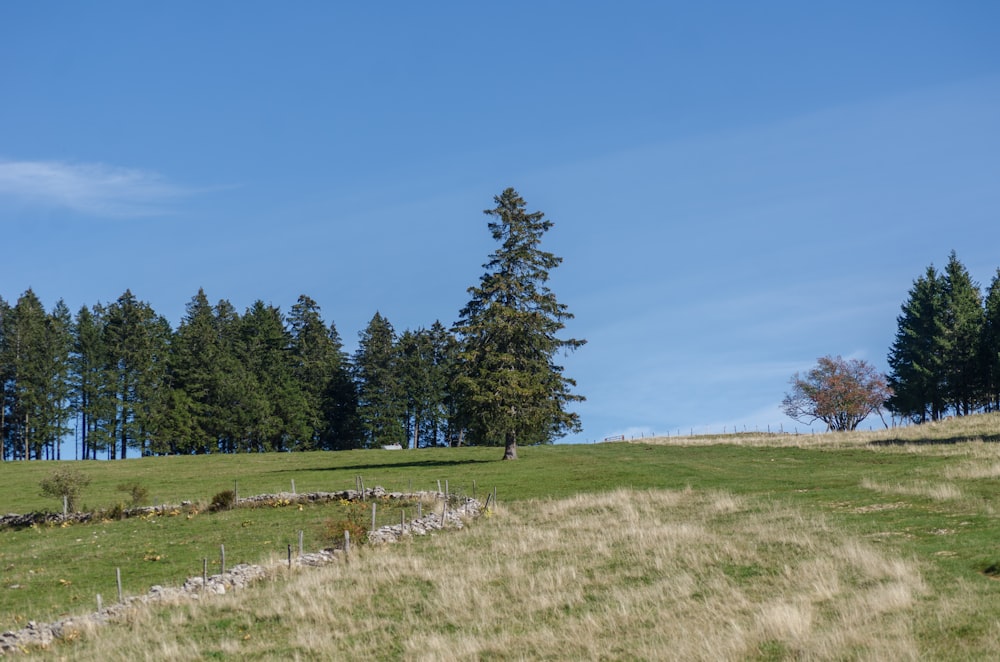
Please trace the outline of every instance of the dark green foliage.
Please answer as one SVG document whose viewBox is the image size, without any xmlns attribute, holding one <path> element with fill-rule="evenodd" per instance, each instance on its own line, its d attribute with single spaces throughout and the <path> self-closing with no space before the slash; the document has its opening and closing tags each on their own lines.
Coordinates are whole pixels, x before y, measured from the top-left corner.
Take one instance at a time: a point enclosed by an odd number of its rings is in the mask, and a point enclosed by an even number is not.
<svg viewBox="0 0 1000 662">
<path fill-rule="evenodd" d="M 945 391 L 943 371 L 946 338 L 944 323 L 943 279 L 931 265 L 922 277 L 915 281 L 910 291 L 908 300 L 902 305 L 902 314 L 897 318 L 898 330 L 887 361 L 891 370 L 888 381 L 893 394 L 887 403 L 890 410 L 898 414 L 922 422 L 929 417 L 936 421 L 945 410 Z"/>
<path fill-rule="evenodd" d="M 38 298 L 30 288 L 18 300 L 14 306 L 0 305 L 0 433 L 3 437 L 3 457 L 26 459 L 59 458 L 58 440 L 67 432 L 67 423 L 71 416 L 69 373 L 69 358 L 72 342 L 70 313 L 60 300 L 48 315 Z"/>
<path fill-rule="evenodd" d="M 77 314 L 73 330 L 73 348 L 70 361 L 73 408 L 79 419 L 78 431 L 82 459 L 96 459 L 98 450 L 106 450 L 110 437 L 105 424 L 113 419 L 113 402 L 109 396 L 108 374 L 105 368 L 107 361 L 102 331 L 103 325 L 103 309 L 96 305 L 93 311 L 84 305 Z"/>
<path fill-rule="evenodd" d="M 110 443 L 110 459 L 115 459 L 120 449 L 120 458 L 125 459 L 130 447 L 146 455 L 150 450 L 148 443 L 155 435 L 167 407 L 165 383 L 168 349 L 171 332 L 168 322 L 155 313 L 149 304 L 139 300 L 127 289 L 106 311 L 103 332 L 106 362 L 106 377 L 111 387 L 114 400 L 114 412 L 109 427 L 112 432 Z"/>
<path fill-rule="evenodd" d="M 899 317 L 896 336 L 888 358 L 890 369 L 889 384 L 894 393 L 887 404 L 894 413 L 919 422 L 939 419 L 947 414 L 962 415 L 997 407 L 1000 378 L 1000 273 L 994 280 L 985 302 L 978 286 L 953 251 L 944 272 L 940 274 L 931 266 L 915 281 Z"/>
<path fill-rule="evenodd" d="M 89 477 L 78 471 L 67 468 L 62 468 L 54 471 L 40 482 L 40 490 L 42 495 L 57 498 L 62 501 L 65 497 L 67 508 L 70 512 L 75 512 L 79 503 L 79 498 L 84 488 L 91 482 Z"/>
<path fill-rule="evenodd" d="M 398 343 L 399 376 L 406 396 L 405 420 L 407 437 L 411 448 L 437 445 L 447 438 L 450 426 L 449 421 L 450 384 L 457 357 L 457 341 L 437 320 L 431 328 L 404 332 Z"/>
<path fill-rule="evenodd" d="M 354 372 L 358 387 L 358 410 L 363 446 L 369 448 L 392 444 L 403 444 L 405 440 L 404 420 L 405 410 L 405 392 L 401 382 L 395 332 L 389 321 L 376 312 L 366 329 L 360 335 L 359 346 L 354 359 Z"/>
<path fill-rule="evenodd" d="M 978 409 L 981 402 L 983 371 L 980 361 L 980 347 L 985 319 L 981 295 L 978 285 L 973 282 L 965 266 L 958 261 L 956 254 L 952 250 L 944 275 L 943 301 L 944 305 L 945 353 L 943 358 L 945 378 L 946 402 L 956 414 L 966 415 Z"/>
<path fill-rule="evenodd" d="M 983 398 L 988 409 L 995 410 L 1000 409 L 1000 269 L 998 269 L 990 285 L 986 298 L 982 340 L 980 344 L 980 360 L 983 372 Z"/>
<path fill-rule="evenodd" d="M 350 382 L 347 358 L 335 326 L 331 324 L 328 330 L 323 322 L 318 304 L 306 295 L 301 295 L 291 310 L 288 321 L 291 335 L 291 351 L 294 375 L 302 393 L 304 408 L 303 413 L 308 429 L 308 437 L 301 440 L 297 447 L 304 450 L 320 448 L 325 449 L 340 449 L 356 447 L 358 441 L 355 417 L 356 396 Z"/>
<path fill-rule="evenodd" d="M 472 299 L 462 311 L 455 328 L 462 342 L 461 358 L 463 369 L 457 381 L 471 439 L 476 443 L 505 445 L 505 459 L 516 458 L 517 443 L 544 443 L 571 430 L 579 429 L 579 416 L 566 410 L 566 405 L 583 398 L 569 392 L 576 382 L 565 377 L 554 359 L 558 352 L 573 350 L 585 344 L 583 340 L 560 340 L 557 335 L 572 316 L 548 288 L 549 271 L 561 263 L 561 258 L 538 248 L 542 235 L 553 226 L 541 212 L 527 212 L 525 202 L 514 189 L 509 188 L 493 199 L 497 206 L 484 212 L 491 217 L 489 229 L 499 248 L 492 253 L 478 285 L 469 289 Z"/>
</svg>

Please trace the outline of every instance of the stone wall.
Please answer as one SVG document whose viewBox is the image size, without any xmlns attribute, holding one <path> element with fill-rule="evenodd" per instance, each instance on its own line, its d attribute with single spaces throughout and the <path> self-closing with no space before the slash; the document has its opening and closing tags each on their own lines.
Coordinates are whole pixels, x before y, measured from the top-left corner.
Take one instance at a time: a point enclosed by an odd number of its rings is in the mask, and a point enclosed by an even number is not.
<svg viewBox="0 0 1000 662">
<path fill-rule="evenodd" d="M 0 633 L 0 655 L 30 652 L 30 648 L 50 646 L 56 639 L 74 639 L 85 626 L 102 624 L 122 618 L 131 610 L 149 604 L 196 600 L 241 589 L 287 568 L 287 560 L 266 564 L 239 564 L 223 573 L 205 577 L 190 577 L 179 587 L 152 586 L 146 595 L 125 597 L 121 602 L 108 605 L 93 613 L 66 618 L 52 623 L 29 622 L 24 629 Z M 462 529 L 466 519 L 478 517 L 484 506 L 472 498 L 446 497 L 444 493 L 422 492 L 412 494 L 389 493 L 379 486 L 359 492 L 351 490 L 331 493 L 317 492 L 302 494 L 285 493 L 254 496 L 238 499 L 238 507 L 280 503 L 297 503 L 342 500 L 357 501 L 375 498 L 436 500 L 439 505 L 431 512 L 420 518 L 376 529 L 367 535 L 371 544 L 386 544 L 395 542 L 408 535 L 423 535 L 446 528 Z M 344 550 L 331 548 L 292 557 L 292 567 L 317 567 L 332 563 L 343 557 Z M 26 526 L 36 522 L 33 516 L 45 516 L 40 522 L 64 522 L 62 515 L 35 513 L 28 515 L 7 515 L 0 519 L 16 523 L 7 525 Z M 174 506 L 162 506 L 157 508 L 139 508 L 128 511 L 130 517 Z M 89 521 L 93 515 L 77 513 L 66 518 L 76 521 Z"/>
</svg>

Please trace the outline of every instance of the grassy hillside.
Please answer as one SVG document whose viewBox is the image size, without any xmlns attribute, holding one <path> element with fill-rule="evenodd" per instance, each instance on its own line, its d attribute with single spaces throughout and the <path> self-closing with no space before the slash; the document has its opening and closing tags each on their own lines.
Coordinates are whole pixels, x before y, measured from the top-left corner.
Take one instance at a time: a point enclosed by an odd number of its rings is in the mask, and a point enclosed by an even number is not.
<svg viewBox="0 0 1000 662">
<path fill-rule="evenodd" d="M 94 479 L 82 501 L 100 506 L 121 498 L 114 485 L 137 479 L 162 501 L 203 500 L 238 481 L 240 494 L 287 491 L 294 478 L 298 492 L 353 488 L 356 475 L 391 490 L 432 489 L 447 480 L 452 491 L 498 489 L 503 509 L 467 530 L 362 553 L 350 566 L 313 571 L 200 605 L 150 609 L 135 616 L 139 629 L 107 627 L 70 647 L 59 645 L 50 654 L 83 659 L 244 658 L 558 659 L 617 658 L 652 659 L 994 659 L 1000 652 L 1000 546 L 996 501 L 1000 485 L 1000 416 L 980 416 L 902 430 L 841 435 L 653 439 L 647 442 L 527 448 L 518 463 L 497 462 L 498 449 L 455 449 L 147 459 L 77 465 Z M 320 545 L 317 530 L 327 512 L 318 507 L 180 516 L 0 533 L 2 627 L 63 612 L 92 609 L 92 593 L 114 596 L 114 567 L 122 566 L 132 593 L 198 573 L 201 557 L 214 557 L 221 538 L 245 561 L 284 549 L 299 529 L 307 530 L 307 547 Z M 2 465 L 1 500 L 21 510 L 56 505 L 35 494 L 48 463 Z"/>
</svg>

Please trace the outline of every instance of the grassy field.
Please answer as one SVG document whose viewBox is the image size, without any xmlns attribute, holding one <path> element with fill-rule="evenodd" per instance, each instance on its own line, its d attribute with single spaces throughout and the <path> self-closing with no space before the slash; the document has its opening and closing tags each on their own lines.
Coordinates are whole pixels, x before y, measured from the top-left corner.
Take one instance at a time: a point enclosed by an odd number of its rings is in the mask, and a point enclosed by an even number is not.
<svg viewBox="0 0 1000 662">
<path fill-rule="evenodd" d="M 498 448 L 162 458 L 74 464 L 93 478 L 82 502 L 100 508 L 122 498 L 115 485 L 139 480 L 157 500 L 206 502 L 236 481 L 241 494 L 288 491 L 293 479 L 298 492 L 354 488 L 356 475 L 390 490 L 430 490 L 447 481 L 452 492 L 498 490 L 502 508 L 463 531 L 418 539 L 384 549 L 361 550 L 351 563 L 306 572 L 207 602 L 142 609 L 126 627 L 107 627 L 39 654 L 62 659 L 992 659 L 1000 656 L 1000 534 L 997 507 L 1000 472 L 1000 416 L 977 416 L 917 428 L 843 435 L 744 435 L 644 440 L 640 443 L 524 448 L 517 463 L 499 463 Z M 177 583 L 200 572 L 202 558 L 215 558 L 221 541 L 235 563 L 281 554 L 303 529 L 308 549 L 321 545 L 321 527 L 338 505 L 230 511 L 0 532 L 0 627 L 8 629 L 25 620 L 93 609 L 93 593 L 114 596 L 114 567 L 122 567 L 127 592 L 145 592 L 151 584 Z M 9 512 L 57 506 L 36 493 L 51 463 L 0 465 L 2 503 Z"/>
</svg>

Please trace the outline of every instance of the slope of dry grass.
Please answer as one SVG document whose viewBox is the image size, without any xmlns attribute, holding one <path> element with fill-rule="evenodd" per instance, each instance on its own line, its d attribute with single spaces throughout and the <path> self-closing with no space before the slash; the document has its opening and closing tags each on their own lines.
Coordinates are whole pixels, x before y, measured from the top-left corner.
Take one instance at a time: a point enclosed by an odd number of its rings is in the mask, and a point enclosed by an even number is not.
<svg viewBox="0 0 1000 662">
<path fill-rule="evenodd" d="M 514 504 L 464 531 L 385 549 L 365 550 L 349 563 L 309 572 L 201 604 L 151 609 L 137 613 L 129 627 L 110 627 L 70 648 L 59 646 L 49 654 L 80 660 L 244 659 L 410 659 L 415 660 L 560 659 L 733 660 L 754 659 L 922 659 L 915 617 L 928 592 L 918 564 L 858 539 L 843 536 L 824 519 L 794 509 L 720 492 L 619 490 L 611 493 Z"/>
</svg>

